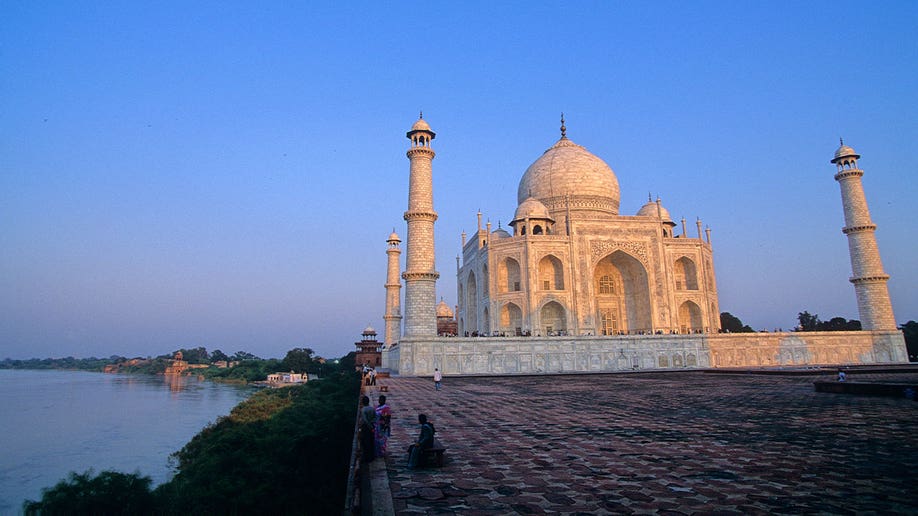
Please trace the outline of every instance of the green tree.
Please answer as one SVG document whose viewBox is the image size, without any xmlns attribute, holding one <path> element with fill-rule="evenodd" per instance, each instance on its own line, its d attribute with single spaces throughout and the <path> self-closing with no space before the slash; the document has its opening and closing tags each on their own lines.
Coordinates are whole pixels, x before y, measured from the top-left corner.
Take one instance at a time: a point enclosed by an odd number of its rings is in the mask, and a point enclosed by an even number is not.
<svg viewBox="0 0 918 516">
<path fill-rule="evenodd" d="M 212 368 L 203 371 L 204 375 L 210 378 L 234 382 L 245 382 L 262 381 L 266 380 L 269 373 L 276 372 L 282 370 L 280 360 L 274 359 L 263 360 L 259 359 L 252 360 L 244 360 L 240 362 L 235 367 L 222 369 Z"/>
<path fill-rule="evenodd" d="M 170 482 L 159 487 L 157 492 L 167 504 L 163 512 L 170 514 L 339 514 L 346 487 L 354 424 L 354 401 L 359 392 L 359 377 L 352 371 L 348 374 L 334 375 L 323 380 L 289 388 L 262 390 L 238 406 L 227 416 L 206 428 L 174 455 L 177 473 Z"/>
<path fill-rule="evenodd" d="M 283 361 L 281 366 L 284 371 L 292 371 L 298 373 L 304 373 L 310 371 L 315 371 L 315 362 L 313 358 L 314 351 L 309 348 L 295 348 L 288 351 Z"/>
<path fill-rule="evenodd" d="M 856 320 L 849 320 L 843 317 L 834 317 L 826 321 L 821 321 L 818 315 L 811 314 L 807 311 L 798 313 L 798 320 L 799 322 L 798 331 L 858 331 L 862 329 L 860 321 Z"/>
<path fill-rule="evenodd" d="M 734 333 L 749 333 L 754 331 L 750 326 L 744 325 L 740 319 L 728 312 L 722 312 L 720 316 L 721 329 L 725 332 Z"/>
<path fill-rule="evenodd" d="M 834 317 L 828 321 L 822 322 L 819 326 L 820 331 L 852 331 L 861 330 L 861 323 L 857 320 L 848 320 L 843 317 Z"/>
<path fill-rule="evenodd" d="M 233 360 L 239 361 L 248 360 L 257 360 L 260 358 L 255 355 L 251 353 L 244 351 L 237 351 L 233 356 Z"/>
<path fill-rule="evenodd" d="M 220 350 L 218 349 L 211 352 L 211 362 L 226 361 L 230 361 L 230 357 Z"/>
<path fill-rule="evenodd" d="M 798 313 L 799 331 L 819 331 L 821 323 L 818 315 L 812 315 L 807 311 Z"/>
<path fill-rule="evenodd" d="M 180 352 L 183 354 L 183 360 L 191 364 L 210 364 L 210 357 L 205 347 L 198 347 L 189 349 L 182 348 L 175 353 Z"/>
<path fill-rule="evenodd" d="M 28 515 L 85 514 L 113 515 L 118 514 L 158 514 L 156 501 L 151 489 L 152 479 L 138 473 L 126 474 L 114 471 L 103 471 L 94 477 L 91 469 L 81 474 L 72 471 L 67 479 L 61 481 L 53 487 L 43 490 L 41 501 L 26 500 L 23 505 L 23 512 Z"/>
<path fill-rule="evenodd" d="M 905 339 L 907 349 L 907 353 L 910 361 L 918 361 L 918 322 L 911 320 L 899 327 L 903 332 Z"/>
<path fill-rule="evenodd" d="M 338 370 L 345 373 L 350 373 L 355 371 L 356 361 L 356 351 L 351 351 L 346 355 L 340 358 L 337 362 Z"/>
</svg>

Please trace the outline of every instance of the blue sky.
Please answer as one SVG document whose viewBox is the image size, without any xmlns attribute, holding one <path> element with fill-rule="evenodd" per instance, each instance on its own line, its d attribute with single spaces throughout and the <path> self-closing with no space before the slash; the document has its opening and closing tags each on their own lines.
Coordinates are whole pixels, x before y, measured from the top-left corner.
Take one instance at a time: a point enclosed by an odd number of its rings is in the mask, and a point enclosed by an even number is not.
<svg viewBox="0 0 918 516">
<path fill-rule="evenodd" d="M 692 234 L 696 216 L 711 227 L 721 307 L 758 329 L 791 328 L 799 311 L 857 319 L 839 190 L 830 161 L 841 136 L 863 156 L 860 162 L 897 321 L 918 320 L 915 203 L 918 142 L 918 2 L 562 2 L 254 3 L 6 2 L 0 8 L 0 357 L 155 355 L 190 345 L 280 358 L 289 348 L 306 346 L 329 358 L 347 354 L 367 324 L 383 328 L 386 237 L 393 228 L 404 237 L 408 166 L 406 133 L 421 109 L 436 133 L 434 169 L 439 295 L 455 305 L 455 270 L 461 231 L 475 230 L 477 209 L 496 225 L 512 218 L 518 181 L 527 167 L 557 140 L 560 111 L 566 114 L 569 137 L 609 163 L 622 186 L 621 213 L 634 214 L 652 192 L 676 218 L 686 217 Z"/>
</svg>

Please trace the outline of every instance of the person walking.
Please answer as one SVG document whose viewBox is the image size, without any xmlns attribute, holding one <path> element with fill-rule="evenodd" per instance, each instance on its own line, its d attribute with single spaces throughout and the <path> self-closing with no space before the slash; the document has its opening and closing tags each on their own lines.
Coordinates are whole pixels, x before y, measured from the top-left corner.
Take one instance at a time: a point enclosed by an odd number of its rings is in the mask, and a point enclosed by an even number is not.
<svg viewBox="0 0 918 516">
<path fill-rule="evenodd" d="M 437 367 L 435 370 L 433 377 L 435 384 L 435 389 L 438 391 L 442 390 L 441 389 L 442 377 L 442 374 Z"/>
</svg>

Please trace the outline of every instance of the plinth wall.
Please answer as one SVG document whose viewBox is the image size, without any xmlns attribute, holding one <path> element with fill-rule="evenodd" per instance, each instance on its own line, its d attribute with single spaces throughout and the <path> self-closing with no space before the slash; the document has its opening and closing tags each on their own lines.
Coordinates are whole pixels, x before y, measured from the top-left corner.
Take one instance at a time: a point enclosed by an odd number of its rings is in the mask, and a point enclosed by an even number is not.
<svg viewBox="0 0 918 516">
<path fill-rule="evenodd" d="M 387 363 L 393 374 L 404 376 L 432 375 L 436 367 L 446 374 L 476 374 L 489 375 L 542 374 L 698 368 L 748 367 L 901 363 L 908 361 L 902 332 L 854 331 L 850 332 L 808 332 L 721 334 L 553 337 L 403 338 L 397 346 L 384 352 L 388 355 Z"/>
</svg>

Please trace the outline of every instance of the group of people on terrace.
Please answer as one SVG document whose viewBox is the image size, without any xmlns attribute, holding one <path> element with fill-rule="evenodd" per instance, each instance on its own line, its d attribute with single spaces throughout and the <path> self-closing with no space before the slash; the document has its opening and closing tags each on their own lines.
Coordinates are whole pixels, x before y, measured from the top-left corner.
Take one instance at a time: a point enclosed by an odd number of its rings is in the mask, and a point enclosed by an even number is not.
<svg viewBox="0 0 918 516">
<path fill-rule="evenodd" d="M 386 456 L 388 451 L 388 442 L 391 432 L 392 409 L 387 402 L 387 395 L 378 395 L 376 407 L 371 404 L 370 396 L 364 395 L 361 398 L 361 407 L 358 415 L 359 420 L 358 437 L 361 453 L 361 461 L 365 463 L 371 462 L 376 458 Z M 420 428 L 418 438 L 408 447 L 408 468 L 413 469 L 421 465 L 424 455 L 424 451 L 433 447 L 435 430 L 433 423 L 429 421 L 424 413 L 418 415 L 418 421 Z M 442 373 L 436 369 L 433 377 L 436 391 L 440 391 L 442 387 Z"/>
<path fill-rule="evenodd" d="M 379 395 L 377 405 L 373 407 L 368 396 L 364 395 L 361 399 L 359 437 L 362 454 L 360 459 L 364 462 L 371 462 L 374 458 L 386 456 L 388 441 L 391 434 L 391 418 L 392 412 L 385 395 Z"/>
</svg>

